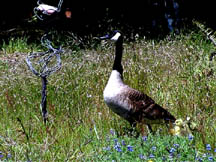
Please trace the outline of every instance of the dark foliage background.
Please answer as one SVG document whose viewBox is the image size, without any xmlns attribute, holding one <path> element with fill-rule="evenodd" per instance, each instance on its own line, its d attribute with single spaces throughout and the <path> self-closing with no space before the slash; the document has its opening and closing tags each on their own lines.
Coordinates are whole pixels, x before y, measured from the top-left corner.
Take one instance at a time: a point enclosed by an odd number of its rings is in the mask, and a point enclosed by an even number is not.
<svg viewBox="0 0 216 162">
<path fill-rule="evenodd" d="M 208 26 L 215 29 L 216 25 L 213 15 L 214 8 L 213 2 L 209 0 L 204 1 L 188 0 L 156 0 L 134 1 L 125 1 L 117 3 L 111 1 L 107 2 L 101 1 L 96 3 L 95 1 L 78 1 L 64 0 L 61 12 L 57 17 L 55 14 L 55 19 L 49 18 L 52 20 L 39 21 L 36 23 L 29 23 L 28 20 L 30 20 L 34 14 L 32 9 L 37 6 L 37 1 L 21 0 L 23 1 L 8 1 L 3 5 L 1 5 L 0 14 L 0 31 L 3 31 L 18 27 L 25 30 L 34 28 L 47 29 L 54 28 L 58 30 L 69 30 L 81 36 L 84 35 L 97 35 L 113 29 L 120 29 L 130 37 L 133 34 L 142 34 L 154 36 L 166 34 L 170 31 L 165 14 L 169 14 L 175 21 L 178 17 L 178 23 L 174 25 L 175 29 L 179 29 L 183 27 L 190 27 L 190 23 L 192 19 L 197 19 L 207 23 Z M 57 6 L 59 0 L 45 0 L 42 2 L 52 5 Z M 173 3 L 174 1 L 178 3 L 178 16 L 177 18 L 173 7 Z M 65 17 L 65 11 L 68 10 L 72 12 L 72 17 L 69 19 Z"/>
</svg>

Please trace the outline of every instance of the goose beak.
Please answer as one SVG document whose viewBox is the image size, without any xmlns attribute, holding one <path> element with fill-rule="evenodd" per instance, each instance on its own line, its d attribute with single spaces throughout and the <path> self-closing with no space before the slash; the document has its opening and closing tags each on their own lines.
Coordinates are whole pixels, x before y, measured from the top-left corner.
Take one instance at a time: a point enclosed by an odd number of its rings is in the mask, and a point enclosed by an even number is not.
<svg viewBox="0 0 216 162">
<path fill-rule="evenodd" d="M 108 34 L 99 38 L 102 40 L 110 39 L 110 37 Z"/>
</svg>

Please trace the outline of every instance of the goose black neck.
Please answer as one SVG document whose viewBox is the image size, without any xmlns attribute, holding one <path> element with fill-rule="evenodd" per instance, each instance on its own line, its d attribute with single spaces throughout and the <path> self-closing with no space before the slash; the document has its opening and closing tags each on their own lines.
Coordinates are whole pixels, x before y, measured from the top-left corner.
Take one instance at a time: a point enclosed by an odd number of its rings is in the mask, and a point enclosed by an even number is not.
<svg viewBox="0 0 216 162">
<path fill-rule="evenodd" d="M 116 45 L 115 54 L 115 59 L 114 61 L 113 70 L 117 70 L 122 76 L 123 70 L 123 68 L 121 64 L 123 49 L 123 40 L 121 36 L 117 41 L 115 45 Z"/>
</svg>

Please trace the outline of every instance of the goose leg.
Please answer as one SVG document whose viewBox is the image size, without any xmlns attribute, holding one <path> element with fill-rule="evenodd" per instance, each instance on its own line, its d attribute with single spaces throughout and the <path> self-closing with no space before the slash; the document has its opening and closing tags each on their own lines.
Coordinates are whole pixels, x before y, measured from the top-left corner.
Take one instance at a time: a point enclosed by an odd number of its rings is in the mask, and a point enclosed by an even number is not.
<svg viewBox="0 0 216 162">
<path fill-rule="evenodd" d="M 136 129 L 137 123 L 136 121 L 132 120 L 128 120 L 131 126 L 131 129 L 129 131 L 130 134 L 137 137 L 139 136 L 139 134 Z"/>
<path fill-rule="evenodd" d="M 148 124 L 142 124 L 144 123 L 140 124 L 139 125 L 140 132 L 142 136 L 146 136 L 149 134 L 147 133 L 152 133 L 153 132 L 152 127 Z"/>
<path fill-rule="evenodd" d="M 137 123 L 135 122 L 130 122 L 131 127 L 134 128 L 136 127 Z"/>
<path fill-rule="evenodd" d="M 147 124 L 147 126 L 151 134 L 153 132 L 152 128 L 150 124 Z"/>
</svg>

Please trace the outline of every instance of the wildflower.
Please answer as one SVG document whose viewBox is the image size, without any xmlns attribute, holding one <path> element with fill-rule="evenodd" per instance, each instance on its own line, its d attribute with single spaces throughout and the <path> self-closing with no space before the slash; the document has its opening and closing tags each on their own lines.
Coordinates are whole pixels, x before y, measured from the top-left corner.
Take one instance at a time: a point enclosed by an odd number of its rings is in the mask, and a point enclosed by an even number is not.
<svg viewBox="0 0 216 162">
<path fill-rule="evenodd" d="M 112 149 L 108 146 L 109 147 L 105 147 L 104 150 L 109 151 Z"/>
<path fill-rule="evenodd" d="M 112 129 L 110 129 L 110 133 L 111 135 L 115 135 L 115 131 Z"/>
<path fill-rule="evenodd" d="M 122 140 L 122 145 L 125 146 L 126 144 L 124 140 Z"/>
<path fill-rule="evenodd" d="M 179 144 L 173 144 L 174 147 L 178 148 L 179 146 Z"/>
<path fill-rule="evenodd" d="M 193 135 L 190 134 L 188 137 L 189 141 L 193 140 L 194 136 L 193 138 Z"/>
<path fill-rule="evenodd" d="M 114 147 L 114 149 L 118 152 L 122 152 L 121 146 L 120 146 L 118 142 Z"/>
<path fill-rule="evenodd" d="M 204 158 L 208 156 L 204 153 L 202 157 Z"/>
<path fill-rule="evenodd" d="M 139 158 L 142 159 L 146 159 L 146 157 L 144 155 L 140 154 L 139 153 Z"/>
<path fill-rule="evenodd" d="M 148 160 L 148 162 L 154 162 L 152 160 Z"/>
<path fill-rule="evenodd" d="M 166 157 L 164 155 L 162 158 L 163 161 L 166 161 Z"/>
<path fill-rule="evenodd" d="M 142 140 L 145 141 L 147 141 L 147 136 L 142 136 Z"/>
<path fill-rule="evenodd" d="M 1 160 L 4 156 L 0 150 L 0 158 Z"/>
<path fill-rule="evenodd" d="M 216 147 L 214 150 L 215 154 L 216 152 Z"/>
<path fill-rule="evenodd" d="M 171 159 L 174 157 L 173 153 L 170 153 L 169 156 L 170 160 Z"/>
<path fill-rule="evenodd" d="M 7 158 L 11 158 L 13 156 L 9 153 L 8 152 Z"/>
<path fill-rule="evenodd" d="M 117 145 L 113 147 L 115 148 L 117 152 L 122 152 L 122 150 L 120 146 Z"/>
<path fill-rule="evenodd" d="M 156 150 L 156 146 L 153 146 L 152 149 L 154 152 Z"/>
<path fill-rule="evenodd" d="M 206 149 L 207 151 L 211 151 L 211 145 L 210 144 L 206 144 Z"/>
<path fill-rule="evenodd" d="M 150 153 L 149 158 L 155 158 L 155 157 L 152 153 L 151 155 Z"/>
<path fill-rule="evenodd" d="M 209 156 L 208 159 L 210 161 L 214 161 L 213 157 L 211 156 Z"/>
<path fill-rule="evenodd" d="M 114 141 L 115 145 L 119 145 L 118 139 L 114 139 Z"/>
<path fill-rule="evenodd" d="M 175 148 L 171 148 L 169 151 L 171 153 L 173 153 L 177 150 Z"/>
<path fill-rule="evenodd" d="M 133 150 L 134 152 L 133 147 L 134 146 L 129 145 L 127 147 L 128 151 L 132 152 Z"/>
</svg>

